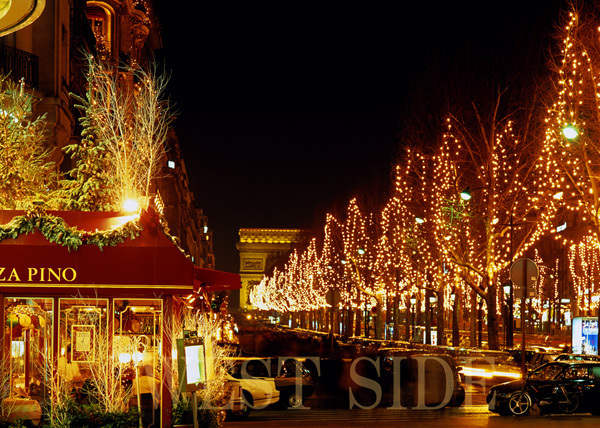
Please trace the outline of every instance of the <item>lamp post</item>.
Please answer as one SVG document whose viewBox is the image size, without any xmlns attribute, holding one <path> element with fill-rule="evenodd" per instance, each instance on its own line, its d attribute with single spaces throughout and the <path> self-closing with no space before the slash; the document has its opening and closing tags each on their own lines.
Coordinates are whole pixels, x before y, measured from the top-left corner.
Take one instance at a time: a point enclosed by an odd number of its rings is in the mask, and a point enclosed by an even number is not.
<svg viewBox="0 0 600 428">
<path fill-rule="evenodd" d="M 414 340 L 415 326 L 416 316 L 415 312 L 415 308 L 417 300 L 415 296 L 412 296 L 410 299 L 411 310 L 412 320 L 411 319 L 412 323 L 411 329 L 412 333 L 411 335 L 413 340 Z"/>
<path fill-rule="evenodd" d="M 429 298 L 430 312 L 430 332 L 429 334 L 430 344 L 434 345 L 438 343 L 437 334 L 441 333 L 436 331 L 435 340 L 434 339 L 433 331 L 434 317 L 434 309 L 436 305 L 437 300 L 437 296 L 430 296 Z"/>
<path fill-rule="evenodd" d="M 458 323 L 458 301 L 457 296 L 455 292 L 450 295 L 452 303 L 452 346 L 460 346 L 460 335 Z"/>
<path fill-rule="evenodd" d="M 478 306 L 477 310 L 478 318 L 477 322 L 478 326 L 478 335 L 477 339 L 478 347 L 480 348 L 482 347 L 483 329 L 482 309 L 483 305 L 483 299 L 480 298 L 478 301 Z"/>
<path fill-rule="evenodd" d="M 513 292 L 512 281 L 507 281 L 503 286 L 503 290 L 505 297 L 505 312 L 506 310 L 505 319 L 505 348 L 513 348 Z"/>
</svg>

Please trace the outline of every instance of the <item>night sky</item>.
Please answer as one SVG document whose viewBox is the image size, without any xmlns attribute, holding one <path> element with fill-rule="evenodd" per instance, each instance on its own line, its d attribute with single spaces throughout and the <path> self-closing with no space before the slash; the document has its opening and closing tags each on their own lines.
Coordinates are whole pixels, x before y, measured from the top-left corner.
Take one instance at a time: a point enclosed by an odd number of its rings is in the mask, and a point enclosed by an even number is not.
<svg viewBox="0 0 600 428">
<path fill-rule="evenodd" d="M 203 209 L 213 230 L 216 269 L 239 272 L 238 229 L 245 227 L 313 228 L 323 224 L 326 212 L 344 204 L 358 192 L 386 195 L 399 147 L 402 118 L 416 100 L 414 87 L 427 88 L 426 77 L 433 64 L 439 69 L 455 67 L 459 56 L 463 65 L 478 62 L 481 53 L 497 56 L 498 61 L 518 61 L 522 47 L 543 41 L 540 52 L 548 49 L 547 36 L 558 19 L 561 0 L 520 0 L 468 2 L 421 1 L 419 6 L 398 0 L 393 9 L 366 1 L 351 7 L 346 1 L 324 6 L 324 2 L 280 2 L 280 6 L 268 7 L 250 3 L 199 2 L 202 6 L 188 13 L 185 8 L 160 0 L 156 8 L 163 24 L 164 55 L 172 75 L 170 97 L 179 112 L 175 125 L 197 205 Z"/>
</svg>

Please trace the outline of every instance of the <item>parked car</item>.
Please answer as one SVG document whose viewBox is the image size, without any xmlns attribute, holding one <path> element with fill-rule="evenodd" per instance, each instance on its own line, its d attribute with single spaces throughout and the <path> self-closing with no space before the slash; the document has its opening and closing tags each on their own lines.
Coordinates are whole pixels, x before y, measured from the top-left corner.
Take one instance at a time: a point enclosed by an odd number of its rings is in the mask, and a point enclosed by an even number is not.
<svg viewBox="0 0 600 428">
<path fill-rule="evenodd" d="M 241 387 L 241 397 L 236 396 L 235 389 L 232 395 L 231 404 L 232 408 L 228 409 L 228 414 L 229 418 L 241 419 L 247 417 L 252 409 L 262 409 L 279 401 L 280 393 L 276 388 L 275 381 L 273 377 L 262 376 L 261 363 L 258 361 L 254 361 L 246 359 L 238 359 L 232 364 L 227 378 L 228 382 L 233 382 L 237 381 Z"/>
<path fill-rule="evenodd" d="M 425 350 L 398 348 L 381 348 L 377 354 L 382 358 L 383 376 L 383 388 L 384 394 L 392 395 L 393 400 L 399 394 L 401 406 L 411 408 L 418 405 L 420 388 L 424 389 L 424 404 L 429 407 L 442 405 L 447 394 L 448 388 L 452 391 L 449 401 L 445 405 L 451 407 L 458 407 L 464 403 L 465 391 L 460 379 L 457 364 L 451 356 L 444 353 L 435 353 Z M 419 380 L 419 359 L 424 360 L 424 378 Z M 448 367 L 451 371 L 452 385 L 446 385 Z M 396 384 L 397 378 L 395 373 L 399 361 L 399 375 L 400 385 Z"/>
<path fill-rule="evenodd" d="M 557 355 L 554 361 L 564 361 L 579 360 L 600 361 L 600 357 L 599 355 L 587 354 L 576 354 L 565 353 Z"/>
<path fill-rule="evenodd" d="M 534 349 L 526 350 L 525 357 L 526 367 L 530 370 L 542 365 L 542 364 L 553 361 L 560 353 L 559 351 L 551 350 L 546 350 L 537 348 L 539 349 Z M 521 364 L 521 349 L 511 349 L 506 351 L 510 353 L 514 358 L 515 362 L 519 365 Z"/>
<path fill-rule="evenodd" d="M 275 378 L 275 384 L 276 388 L 280 393 L 279 405 L 284 408 L 296 408 L 301 407 L 306 399 L 314 393 L 314 388 L 311 372 L 306 368 L 302 362 L 296 359 L 288 359 L 283 361 L 275 359 L 277 361 L 281 361 L 281 366 L 277 368 L 277 375 Z"/>
<path fill-rule="evenodd" d="M 225 411 L 225 418 L 228 419 L 242 418 L 248 415 L 249 411 L 246 407 L 250 407 L 244 402 L 241 382 L 227 375 L 227 381 L 224 389 L 225 391 L 225 397 L 223 397 L 224 404 L 221 409 Z"/>
<path fill-rule="evenodd" d="M 538 408 L 540 412 L 557 413 L 589 412 L 595 415 L 600 413 L 600 408 L 598 404 L 600 400 L 600 361 L 569 360 L 567 361 L 554 361 L 546 363 L 530 372 L 527 378 L 504 383 L 494 386 L 490 390 L 486 398 L 489 410 L 504 415 L 514 415 L 519 416 L 529 414 L 533 408 Z"/>
</svg>

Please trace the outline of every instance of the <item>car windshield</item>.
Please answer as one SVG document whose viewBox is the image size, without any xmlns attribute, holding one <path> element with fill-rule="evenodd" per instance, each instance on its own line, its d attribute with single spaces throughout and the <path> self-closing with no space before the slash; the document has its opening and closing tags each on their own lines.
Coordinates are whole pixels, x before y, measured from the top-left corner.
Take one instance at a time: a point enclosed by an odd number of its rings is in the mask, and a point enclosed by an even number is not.
<svg viewBox="0 0 600 428">
<path fill-rule="evenodd" d="M 302 376 L 310 376 L 310 371 L 304 367 L 301 363 L 293 359 L 290 359 L 285 361 L 282 365 L 279 375 L 281 377 L 295 377 L 299 375 Z"/>
<path fill-rule="evenodd" d="M 551 380 L 555 378 L 564 370 L 564 366 L 557 364 L 547 364 L 535 370 L 530 374 L 530 379 L 535 380 Z"/>
<path fill-rule="evenodd" d="M 236 361 L 232 366 L 229 371 L 232 376 L 237 379 L 244 379 L 254 377 L 270 377 L 268 366 L 269 362 L 268 360 L 255 359 L 257 360 Z"/>
</svg>

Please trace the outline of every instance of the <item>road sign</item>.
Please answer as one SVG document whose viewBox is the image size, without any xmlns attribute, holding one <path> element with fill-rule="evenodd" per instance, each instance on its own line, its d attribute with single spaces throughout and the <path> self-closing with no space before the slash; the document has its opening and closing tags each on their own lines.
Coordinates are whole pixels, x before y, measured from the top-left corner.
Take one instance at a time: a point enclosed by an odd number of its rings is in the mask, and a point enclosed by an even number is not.
<svg viewBox="0 0 600 428">
<path fill-rule="evenodd" d="M 515 285 L 519 287 L 524 287 L 527 289 L 533 288 L 539 276 L 539 271 L 535 262 L 527 258 L 520 258 L 514 262 L 510 269 L 510 278 Z"/>
<path fill-rule="evenodd" d="M 341 298 L 340 293 L 337 289 L 330 289 L 326 294 L 326 303 L 332 306 L 332 307 L 336 307 L 340 302 Z"/>
<path fill-rule="evenodd" d="M 538 297 L 537 289 L 533 288 L 527 288 L 527 293 L 525 297 L 526 298 L 534 298 Z M 514 290 L 514 298 L 517 299 L 521 299 L 523 296 L 523 288 L 517 286 Z"/>
</svg>

